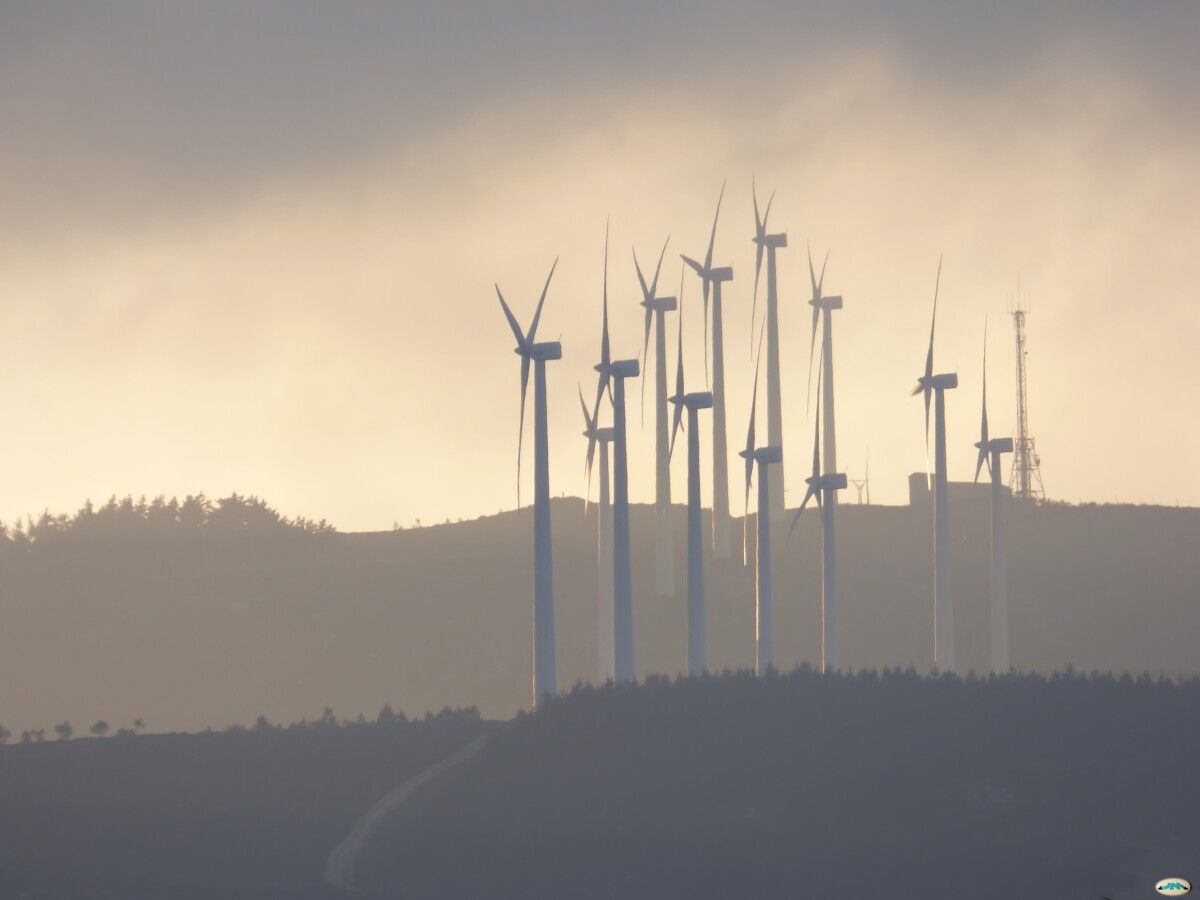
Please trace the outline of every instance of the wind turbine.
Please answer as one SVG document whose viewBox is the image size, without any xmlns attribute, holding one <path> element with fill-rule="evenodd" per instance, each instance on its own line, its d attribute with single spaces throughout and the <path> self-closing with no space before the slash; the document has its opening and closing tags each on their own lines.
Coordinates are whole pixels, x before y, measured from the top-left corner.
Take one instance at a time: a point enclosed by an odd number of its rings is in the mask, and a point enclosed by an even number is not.
<svg viewBox="0 0 1200 900">
<path fill-rule="evenodd" d="M 685 393 L 682 330 L 682 307 L 680 307 L 675 393 L 668 399 L 675 406 L 670 449 L 671 456 L 684 409 L 688 414 L 688 450 L 687 473 L 688 482 L 687 519 L 687 666 L 690 675 L 700 675 L 707 669 L 707 651 L 704 568 L 704 541 L 702 536 L 698 414 L 700 410 L 713 408 L 712 392 Z M 682 278 L 679 298 L 682 300 Z"/>
<path fill-rule="evenodd" d="M 864 488 L 866 493 L 866 503 L 870 506 L 869 482 L 869 446 L 866 452 L 866 459 L 863 479 L 852 479 L 851 482 L 857 490 L 858 504 L 862 506 L 863 500 Z"/>
<path fill-rule="evenodd" d="M 756 463 L 758 471 L 758 497 L 756 593 L 756 670 L 759 675 L 765 674 L 774 665 L 773 646 L 773 601 L 770 532 L 771 515 L 770 510 L 771 495 L 768 465 L 782 462 L 782 450 L 777 446 L 756 447 L 755 423 L 758 379 L 761 359 L 762 338 L 760 338 L 746 446 L 739 454 L 745 461 L 745 480 L 746 520 L 748 520 L 748 498 Z"/>
<path fill-rule="evenodd" d="M 808 259 L 812 296 L 808 303 L 812 306 L 812 332 L 810 340 L 810 355 L 809 378 L 810 382 L 818 322 L 822 327 L 820 388 L 822 392 L 821 402 L 824 406 L 824 418 L 822 425 L 824 437 L 822 458 L 827 472 L 837 471 L 832 338 L 832 311 L 844 308 L 841 295 L 827 296 L 823 294 L 823 283 L 828 256 L 828 252 L 823 262 L 819 278 L 816 274 L 809 248 Z M 837 494 L 830 494 L 829 501 L 836 510 Z"/>
<path fill-rule="evenodd" d="M 811 473 L 805 480 L 808 486 L 806 493 L 792 521 L 789 537 L 810 499 L 814 498 L 821 513 L 822 557 L 822 648 L 821 668 L 823 672 L 837 671 L 841 666 L 840 619 L 837 593 L 834 503 L 837 491 L 847 488 L 847 476 L 843 473 L 823 472 L 821 456 L 821 398 L 818 394 L 818 408 L 814 423 L 814 438 Z"/>
<path fill-rule="evenodd" d="M 715 558 L 725 558 L 729 555 L 730 521 L 728 491 L 728 457 L 724 387 L 722 306 L 722 284 L 733 279 L 733 269 L 728 266 L 714 268 L 712 262 L 716 231 L 724 188 L 723 183 L 717 206 L 704 264 L 681 254 L 681 258 L 698 274 L 702 281 L 705 314 L 706 372 L 708 359 L 707 352 L 708 315 L 710 291 L 712 298 L 712 383 L 713 405 L 713 464 L 712 534 Z"/>
<path fill-rule="evenodd" d="M 656 360 L 655 370 L 656 490 L 655 521 L 656 525 L 656 591 L 661 597 L 674 595 L 674 570 L 668 425 L 665 314 L 678 308 L 676 297 L 656 297 L 657 284 L 667 245 L 665 241 L 652 280 L 648 286 L 634 250 L 633 256 L 642 296 L 641 305 L 645 308 L 643 361 L 647 359 L 652 318 L 655 326 Z M 646 379 L 642 379 L 643 418 Z"/>
<path fill-rule="evenodd" d="M 934 400 L 935 418 L 934 528 L 934 665 L 940 672 L 953 672 L 955 667 L 954 623 L 948 509 L 948 486 L 946 466 L 945 391 L 958 387 L 957 373 L 933 374 L 934 339 L 938 293 L 940 286 L 941 259 L 939 258 L 929 342 L 924 371 L 911 395 L 924 394 L 926 455 L 928 461 L 929 420 L 931 396 Z"/>
<path fill-rule="evenodd" d="M 1010 669 L 1008 642 L 1008 606 L 1003 525 L 1003 490 L 1001 478 L 1001 454 L 1014 452 L 1013 438 L 990 438 L 987 411 L 986 372 L 987 327 L 985 318 L 984 338 L 982 411 L 980 440 L 974 444 L 978 451 L 975 479 L 977 483 L 983 464 L 987 463 L 990 476 L 991 552 L 990 603 L 990 638 L 992 671 L 998 673 L 1007 673 Z"/>
<path fill-rule="evenodd" d="M 517 482 L 518 508 L 520 503 L 520 473 L 525 403 L 531 361 L 534 368 L 535 402 L 535 427 L 534 586 L 534 659 L 533 693 L 535 705 L 546 696 L 557 694 L 556 677 L 555 632 L 548 457 L 547 400 L 545 362 L 562 359 L 561 342 L 535 342 L 536 333 L 549 285 L 557 264 L 557 258 L 551 268 L 528 330 L 523 334 L 497 283 L 496 292 L 507 321 L 517 341 L 515 352 L 521 359 L 521 398 L 519 428 Z"/>
<path fill-rule="evenodd" d="M 751 335 L 753 336 L 757 295 L 764 250 L 767 258 L 767 307 L 766 322 L 767 356 L 768 444 L 779 448 L 782 455 L 782 414 L 777 286 L 776 249 L 787 247 L 787 232 L 767 233 L 767 225 L 774 196 L 773 191 L 760 218 L 755 186 L 752 178 L 752 190 L 755 218 L 755 234 L 752 240 L 756 247 L 755 277 L 752 304 Z M 776 519 L 782 517 L 785 511 L 784 492 L 784 467 L 780 465 L 777 474 L 771 481 L 771 510 Z"/>
<path fill-rule="evenodd" d="M 583 434 L 589 440 L 589 453 L 586 463 L 588 487 L 585 497 L 585 510 L 590 487 L 594 448 L 599 445 L 599 490 L 597 551 L 598 571 L 598 681 L 603 684 L 615 677 L 614 653 L 613 544 L 613 523 L 609 469 L 609 445 L 613 438 L 613 427 L 598 427 L 597 416 L 590 415 L 580 388 L 579 395 L 585 426 Z"/>
<path fill-rule="evenodd" d="M 606 230 L 601 361 L 594 367 L 599 374 L 593 418 L 598 415 L 599 405 L 606 388 L 611 391 L 613 405 L 614 487 L 613 516 L 613 533 L 614 671 L 616 682 L 632 681 L 635 677 L 628 493 L 628 476 L 626 426 L 625 379 L 639 375 L 639 364 L 637 359 L 611 360 L 607 307 L 607 234 Z M 589 455 L 593 451 L 589 441 Z"/>
</svg>

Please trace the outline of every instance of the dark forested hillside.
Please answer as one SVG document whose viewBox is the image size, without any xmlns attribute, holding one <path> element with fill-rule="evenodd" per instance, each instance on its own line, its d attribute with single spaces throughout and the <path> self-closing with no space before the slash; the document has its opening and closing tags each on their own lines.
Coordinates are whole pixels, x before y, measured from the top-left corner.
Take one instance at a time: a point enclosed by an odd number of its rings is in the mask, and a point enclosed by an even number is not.
<svg viewBox="0 0 1200 900">
<path fill-rule="evenodd" d="M 1194 763 L 1200 740 L 1200 681 L 1175 685 L 1144 679 L 1010 676 L 986 681 L 896 673 L 826 676 L 800 671 L 764 679 L 746 675 L 652 682 L 636 687 L 585 689 L 553 701 L 496 735 L 478 756 L 416 796 L 379 829 L 358 869 L 361 886 L 387 896 L 559 898 L 810 897 L 971 898 L 1149 897 L 1163 875 L 1200 873 L 1200 776 Z"/>
<path fill-rule="evenodd" d="M 322 884 L 326 856 L 380 796 L 494 727 L 470 711 L 449 711 L 415 722 L 386 713 L 373 722 L 340 724 L 328 714 L 312 722 L 281 728 L 263 722 L 251 729 L 216 733 L 149 735 L 0 747 L 0 897 L 69 898 L 210 898 L 325 897 L 331 892 Z"/>
<path fill-rule="evenodd" d="M 429 528 L 366 534 L 339 534 L 323 523 L 286 519 L 254 498 L 234 497 L 215 502 L 196 497 L 181 501 L 115 501 L 72 517 L 46 517 L 5 533 L 0 545 L 0 682 L 0 722 L 18 735 L 70 720 L 79 734 L 99 718 L 117 729 L 141 718 L 149 730 L 197 729 L 216 722 L 298 719 L 326 705 L 351 716 L 391 701 L 418 712 L 450 705 L 477 705 L 488 717 L 507 717 L 529 700 L 531 673 L 531 509 Z M 1009 509 L 1012 658 L 1019 670 L 1052 671 L 1072 662 L 1077 668 L 1176 674 L 1200 673 L 1200 510 L 1153 507 L 1012 505 Z M 928 509 L 843 505 L 838 512 L 844 655 L 848 666 L 927 665 L 931 657 L 930 521 Z M 596 664 L 594 505 L 585 519 L 580 500 L 553 501 L 560 684 L 591 678 Z M 649 506 L 632 509 L 637 669 L 640 674 L 680 672 L 684 664 L 683 516 L 677 508 L 677 596 L 653 597 Z M 790 542 L 777 535 L 776 652 L 782 668 L 817 659 L 819 627 L 817 519 L 805 515 Z M 987 507 L 964 503 L 954 509 L 957 638 L 961 671 L 987 668 Z M 753 574 L 737 560 L 709 564 L 710 661 L 716 670 L 753 662 Z"/>
</svg>

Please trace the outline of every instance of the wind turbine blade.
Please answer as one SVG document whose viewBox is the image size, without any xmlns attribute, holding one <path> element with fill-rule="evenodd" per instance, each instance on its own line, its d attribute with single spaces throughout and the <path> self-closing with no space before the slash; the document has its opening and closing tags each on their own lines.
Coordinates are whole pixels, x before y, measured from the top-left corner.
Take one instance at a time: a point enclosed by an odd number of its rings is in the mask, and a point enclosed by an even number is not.
<svg viewBox="0 0 1200 900">
<path fill-rule="evenodd" d="M 807 246 L 808 265 L 810 274 L 810 280 L 812 292 L 812 300 L 820 300 L 820 289 L 818 285 L 815 272 L 812 261 L 811 252 L 811 245 L 810 242 Z"/>
<path fill-rule="evenodd" d="M 934 337 L 935 333 L 938 298 L 940 287 L 940 274 L 942 266 L 942 257 L 939 255 L 939 261 L 936 280 L 935 281 L 935 291 L 929 343 L 926 362 L 925 373 L 926 378 L 932 377 L 933 371 Z"/>
<path fill-rule="evenodd" d="M 752 297 L 751 332 L 751 343 L 753 336 L 753 326 L 756 320 L 756 314 L 757 294 L 760 278 L 760 273 L 764 249 L 763 244 L 757 243 L 756 248 L 755 275 Z M 753 352 L 753 346 L 750 351 Z"/>
<path fill-rule="evenodd" d="M 653 298 L 651 293 L 644 278 L 636 252 L 636 247 L 633 250 L 633 258 L 635 265 L 635 269 L 643 297 L 643 301 L 648 301 Z"/>
<path fill-rule="evenodd" d="M 517 341 L 518 348 L 524 347 L 526 339 L 521 330 L 519 324 L 505 300 L 497 284 L 496 283 L 495 289 L 507 321 Z"/>
<path fill-rule="evenodd" d="M 703 278 L 704 276 L 704 266 L 697 261 L 681 253 L 680 255 L 681 259 L 699 275 Z"/>
<path fill-rule="evenodd" d="M 649 371 L 648 364 L 648 343 L 653 315 L 653 310 L 648 306 L 646 306 L 644 320 L 644 342 L 642 362 L 642 367 L 643 377 Z M 646 383 L 649 379 L 646 376 L 639 379 L 641 382 L 641 424 L 644 429 L 645 395 L 645 389 Z"/>
<path fill-rule="evenodd" d="M 752 173 L 752 195 L 755 220 L 755 225 L 756 237 L 760 239 L 765 235 L 765 227 L 759 212 L 759 207 L 757 201 L 755 176 Z"/>
<path fill-rule="evenodd" d="M 987 319 L 985 314 L 984 341 L 982 359 L 982 405 L 980 441 L 974 480 L 977 482 L 985 460 L 988 464 L 989 472 L 991 468 L 989 456 L 989 434 L 987 404 L 987 366 L 986 362 L 987 346 Z"/>
<path fill-rule="evenodd" d="M 823 297 L 823 281 L 829 256 L 830 251 L 827 250 L 827 252 L 824 258 L 819 278 L 817 284 L 817 295 Z"/>
<path fill-rule="evenodd" d="M 523 355 L 521 359 L 521 392 L 520 405 L 519 428 L 517 478 L 517 508 L 520 509 L 520 483 L 523 441 L 523 424 L 530 365 L 530 357 Z"/>
<path fill-rule="evenodd" d="M 812 384 L 812 376 L 815 347 L 815 341 L 820 315 L 820 288 L 817 282 L 811 254 L 811 245 L 807 243 L 807 258 L 812 289 L 812 305 L 810 347 L 810 356 L 808 374 L 806 380 L 806 416 L 811 410 Z"/>
<path fill-rule="evenodd" d="M 796 511 L 793 517 L 787 533 L 787 540 L 790 541 L 795 528 L 799 521 L 804 507 L 803 503 Z"/>
<path fill-rule="evenodd" d="M 927 488 L 931 487 L 932 483 L 932 472 L 929 448 L 929 429 L 930 405 L 932 389 L 927 386 L 924 389 L 925 429 L 925 456 L 927 480 Z"/>
<path fill-rule="evenodd" d="M 663 261 L 665 256 L 665 252 L 669 243 L 670 237 L 669 235 L 660 251 L 660 255 L 650 287 L 649 298 L 652 299 L 656 296 L 657 286 Z"/>
<path fill-rule="evenodd" d="M 540 296 L 538 304 L 526 338 L 528 343 L 533 343 L 536 333 L 548 289 L 550 283 L 557 265 L 558 258 L 556 258 L 551 268 Z"/>
<path fill-rule="evenodd" d="M 683 305 L 684 273 L 681 265 L 681 278 L 678 299 L 678 333 L 677 356 L 677 367 L 675 389 L 675 395 L 678 399 L 675 405 L 674 416 L 669 454 L 669 459 L 673 454 L 673 450 L 677 433 L 681 425 L 684 405 L 683 401 L 685 384 L 684 378 L 683 344 L 682 337 L 683 325 L 682 321 Z"/>
<path fill-rule="evenodd" d="M 715 237 L 723 195 L 727 183 L 723 181 L 715 213 L 705 260 L 705 269 L 711 269 L 715 242 Z"/>
<path fill-rule="evenodd" d="M 577 385 L 578 396 L 587 429 L 588 443 L 588 448 L 585 465 L 586 484 L 583 509 L 585 517 L 590 497 L 590 484 L 594 451 L 596 443 L 596 424 L 589 414 L 582 393 L 581 386 Z"/>
<path fill-rule="evenodd" d="M 704 322 L 703 345 L 703 352 L 705 371 L 705 381 L 706 387 L 710 387 L 709 364 L 709 290 L 710 284 L 706 277 L 703 283 L 703 318 Z"/>
<path fill-rule="evenodd" d="M 820 307 L 814 304 L 811 319 L 810 357 L 808 373 L 806 381 L 806 416 L 811 408 L 812 386 L 812 377 L 815 348 L 815 340 L 820 314 Z"/>
</svg>

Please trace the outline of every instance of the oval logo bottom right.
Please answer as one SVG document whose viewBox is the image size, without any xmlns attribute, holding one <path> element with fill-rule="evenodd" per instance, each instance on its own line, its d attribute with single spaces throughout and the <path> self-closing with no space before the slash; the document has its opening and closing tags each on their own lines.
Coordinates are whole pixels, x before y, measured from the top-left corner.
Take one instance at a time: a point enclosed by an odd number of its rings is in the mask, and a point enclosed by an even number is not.
<svg viewBox="0 0 1200 900">
<path fill-rule="evenodd" d="M 1186 879 L 1179 877 L 1169 877 L 1160 880 L 1156 883 L 1155 888 L 1158 893 L 1167 896 L 1181 896 L 1190 892 L 1191 888 L 1190 882 Z"/>
</svg>

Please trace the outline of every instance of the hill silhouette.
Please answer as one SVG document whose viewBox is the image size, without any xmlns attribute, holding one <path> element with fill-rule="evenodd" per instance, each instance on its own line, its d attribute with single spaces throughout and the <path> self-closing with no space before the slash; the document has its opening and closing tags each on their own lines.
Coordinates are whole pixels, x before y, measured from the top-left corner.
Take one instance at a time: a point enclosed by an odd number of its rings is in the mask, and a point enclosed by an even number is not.
<svg viewBox="0 0 1200 900">
<path fill-rule="evenodd" d="M 3 578 L 0 680 L 21 687 L 2 698 L 0 721 L 16 732 L 71 720 L 79 733 L 100 717 L 119 727 L 141 717 L 150 730 L 198 729 L 213 723 L 298 719 L 325 705 L 353 713 L 394 701 L 411 711 L 475 704 L 488 718 L 507 718 L 529 701 L 531 677 L 531 509 L 431 527 L 376 533 L 339 534 L 326 523 L 285 519 L 259 499 L 234 496 L 220 501 L 114 501 L 71 517 L 45 516 L 19 529 L 6 529 L 0 547 Z M 1073 663 L 1077 668 L 1189 675 L 1200 671 L 1200 609 L 1194 591 L 1200 580 L 1200 511 L 1160 507 L 1013 505 L 1008 509 L 1012 656 L 1017 669 L 1049 672 Z M 931 649 L 931 525 L 927 509 L 842 504 L 838 513 L 844 656 L 848 667 L 928 666 Z M 594 506 L 585 519 L 580 499 L 553 501 L 560 685 L 590 679 L 596 667 Z M 782 669 L 817 659 L 819 643 L 819 555 L 816 516 L 804 515 L 790 542 L 776 538 L 776 654 Z M 632 506 L 637 673 L 675 673 L 684 669 L 684 553 L 676 553 L 678 596 L 653 596 L 652 507 Z M 987 669 L 987 507 L 963 503 L 954 512 L 957 644 L 961 671 Z M 735 560 L 709 564 L 710 662 L 715 670 L 748 666 L 753 660 L 753 572 Z M 683 548 L 683 509 L 676 507 L 677 546 Z"/>
<path fill-rule="evenodd" d="M 325 897 L 334 893 L 322 884 L 325 857 L 377 797 L 495 727 L 470 710 L 446 711 L 426 719 L 410 721 L 385 713 L 372 723 L 339 723 L 330 712 L 311 722 L 282 727 L 261 723 L 255 728 L 214 733 L 146 735 L 37 743 L 0 748 L 0 897 L 93 898 Z"/>
<path fill-rule="evenodd" d="M 875 896 L 911 900 L 933 897 L 1028 898 L 1147 896 L 1162 873 L 1199 870 L 1200 780 L 1194 765 L 1200 685 L 1113 678 L 1008 676 L 984 681 L 894 672 L 825 677 L 802 670 L 763 679 L 744 674 L 575 691 L 498 732 L 476 757 L 416 796 L 380 829 L 358 871 L 361 886 L 376 896 L 619 897 L 637 898 Z"/>
</svg>

